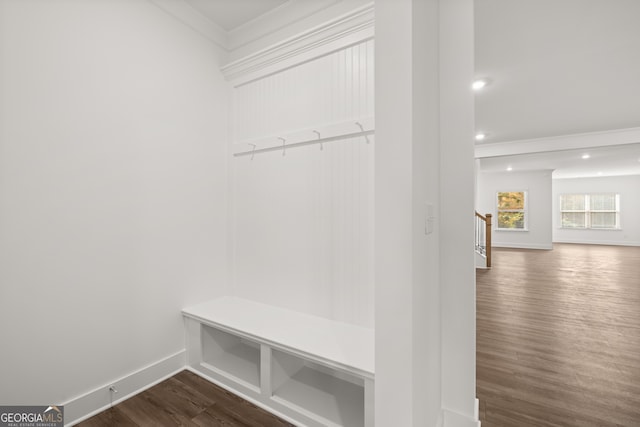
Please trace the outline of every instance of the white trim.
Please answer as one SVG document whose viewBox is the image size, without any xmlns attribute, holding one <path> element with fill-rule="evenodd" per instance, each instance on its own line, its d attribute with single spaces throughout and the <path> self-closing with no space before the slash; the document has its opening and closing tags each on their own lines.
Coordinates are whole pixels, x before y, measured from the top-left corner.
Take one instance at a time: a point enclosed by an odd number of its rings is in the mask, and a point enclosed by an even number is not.
<svg viewBox="0 0 640 427">
<path fill-rule="evenodd" d="M 130 398 L 139 393 L 167 379 L 186 368 L 186 348 L 176 353 L 122 377 L 109 382 L 88 392 L 71 399 L 63 404 L 65 408 L 65 418 L 72 421 L 65 422 L 65 426 L 72 426 L 93 416 L 107 409 L 111 406 Z M 108 389 L 111 385 L 115 385 L 118 392 L 118 398 L 112 402 L 110 393 Z"/>
<path fill-rule="evenodd" d="M 454 411 L 443 408 L 442 411 L 442 427 L 481 427 L 481 424 L 476 414 L 472 417 L 467 416 Z M 476 411 L 477 400 L 477 398 L 474 403 L 474 411 Z"/>
<path fill-rule="evenodd" d="M 523 249 L 530 249 L 549 250 L 553 249 L 553 244 L 549 244 L 527 243 L 519 243 L 497 242 L 494 240 L 492 243 L 492 247 L 510 248 Z"/>
<path fill-rule="evenodd" d="M 481 254 L 477 251 L 474 250 L 475 258 L 475 266 L 476 268 L 485 269 L 489 269 L 486 265 L 487 259 L 485 255 Z"/>
<path fill-rule="evenodd" d="M 558 136 L 544 138 L 512 141 L 508 142 L 485 144 L 477 144 L 475 147 L 475 157 L 480 158 L 534 153 L 586 148 L 632 144 L 640 142 L 640 127 L 638 128 L 619 129 L 615 130 Z"/>
<path fill-rule="evenodd" d="M 262 38 L 267 37 L 288 27 L 295 25 L 339 4 L 343 0 L 317 0 L 311 1 L 287 0 L 286 2 L 243 24 L 228 31 L 229 41 L 229 49 L 235 51 L 253 43 Z"/>
<path fill-rule="evenodd" d="M 567 230 L 588 231 L 619 231 L 624 231 L 624 229 L 622 228 L 593 228 L 581 227 L 583 228 L 577 227 L 565 227 L 559 226 L 555 228 L 558 230 Z M 566 212 L 568 211 L 563 211 Z"/>
<path fill-rule="evenodd" d="M 335 51 L 374 38 L 374 11 L 373 2 L 349 13 L 290 38 L 277 43 L 267 48 L 225 65 L 221 70 L 226 79 L 233 82 L 236 87 L 251 81 L 296 65 L 328 54 Z"/>
<path fill-rule="evenodd" d="M 596 245 L 619 246 L 640 246 L 640 241 L 622 241 L 600 240 L 576 239 L 554 239 L 552 243 L 558 243 L 581 244 Z M 618 231 L 616 230 L 604 230 L 607 231 Z"/>
<path fill-rule="evenodd" d="M 183 0 L 147 0 L 151 3 L 155 5 L 182 23 L 216 44 L 219 47 L 228 52 L 228 41 L 227 32 L 201 13 L 196 10 Z"/>
</svg>

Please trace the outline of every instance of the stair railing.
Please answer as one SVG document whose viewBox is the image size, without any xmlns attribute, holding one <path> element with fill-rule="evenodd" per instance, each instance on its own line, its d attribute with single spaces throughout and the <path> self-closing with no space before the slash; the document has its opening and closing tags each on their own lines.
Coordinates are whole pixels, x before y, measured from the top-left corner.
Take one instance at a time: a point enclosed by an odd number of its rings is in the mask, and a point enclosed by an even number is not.
<svg viewBox="0 0 640 427">
<path fill-rule="evenodd" d="M 486 258 L 486 266 L 491 268 L 491 236 L 492 214 L 488 213 L 484 216 L 480 214 L 476 210 L 475 214 L 476 218 L 475 229 L 475 250 Z"/>
</svg>

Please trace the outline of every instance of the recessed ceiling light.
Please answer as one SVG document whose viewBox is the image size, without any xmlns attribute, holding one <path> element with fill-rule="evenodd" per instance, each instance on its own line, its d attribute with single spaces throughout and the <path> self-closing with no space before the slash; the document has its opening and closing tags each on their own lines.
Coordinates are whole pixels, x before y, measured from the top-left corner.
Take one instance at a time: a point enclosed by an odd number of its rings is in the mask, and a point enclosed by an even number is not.
<svg viewBox="0 0 640 427">
<path fill-rule="evenodd" d="M 510 166 L 508 166 L 506 170 L 508 171 L 512 171 L 514 169 Z"/>
<path fill-rule="evenodd" d="M 480 132 L 475 135 L 475 138 L 477 141 L 481 141 L 485 139 L 486 138 L 486 134 Z"/>
<path fill-rule="evenodd" d="M 584 154 L 580 157 L 583 159 L 589 159 L 590 157 L 590 155 L 588 154 Z"/>
<path fill-rule="evenodd" d="M 489 82 L 485 79 L 478 79 L 473 82 L 472 85 L 473 90 L 477 91 L 480 90 L 485 87 L 488 83 Z"/>
</svg>

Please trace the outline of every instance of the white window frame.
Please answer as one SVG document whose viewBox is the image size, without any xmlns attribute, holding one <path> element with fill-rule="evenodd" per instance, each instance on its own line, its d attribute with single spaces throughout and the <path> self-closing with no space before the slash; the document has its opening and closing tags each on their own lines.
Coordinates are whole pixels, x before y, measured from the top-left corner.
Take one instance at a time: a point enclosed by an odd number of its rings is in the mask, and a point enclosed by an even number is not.
<svg viewBox="0 0 640 427">
<path fill-rule="evenodd" d="M 502 231 L 525 232 L 529 231 L 528 227 L 529 211 L 528 207 L 529 203 L 528 191 L 519 189 L 520 190 L 505 190 L 497 191 L 495 197 L 496 214 L 494 223 L 496 231 Z M 524 197 L 524 209 L 499 209 L 499 195 L 502 193 L 515 193 L 513 192 L 523 193 Z M 499 223 L 499 216 L 500 212 L 523 212 L 524 215 L 523 228 L 500 228 Z"/>
<path fill-rule="evenodd" d="M 601 192 L 597 193 L 564 193 L 560 195 L 559 204 L 559 228 L 566 230 L 621 230 L 620 219 L 620 194 L 611 192 Z M 599 195 L 615 195 L 615 210 L 591 210 L 591 196 L 596 196 Z M 593 227 L 591 223 L 591 213 L 615 213 L 615 223 L 614 227 Z M 584 196 L 584 202 L 585 210 L 563 210 L 562 208 L 563 196 Z M 585 217 L 584 221 L 585 227 L 566 227 L 563 223 L 563 213 L 584 213 Z"/>
</svg>

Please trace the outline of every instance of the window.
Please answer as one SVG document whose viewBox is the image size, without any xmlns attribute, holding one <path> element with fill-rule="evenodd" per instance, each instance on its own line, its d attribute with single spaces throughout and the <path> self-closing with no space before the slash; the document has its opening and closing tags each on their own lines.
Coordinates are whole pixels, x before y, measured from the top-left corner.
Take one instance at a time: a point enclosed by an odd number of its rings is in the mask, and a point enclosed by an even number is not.
<svg viewBox="0 0 640 427">
<path fill-rule="evenodd" d="M 619 229 L 620 198 L 619 194 L 611 193 L 604 193 L 602 194 L 564 194 L 560 196 L 561 228 L 586 229 Z"/>
<path fill-rule="evenodd" d="M 526 231 L 527 227 L 527 209 L 526 192 L 522 191 L 518 192 L 497 192 L 497 215 L 498 219 L 497 228 L 499 230 L 515 230 Z"/>
</svg>

